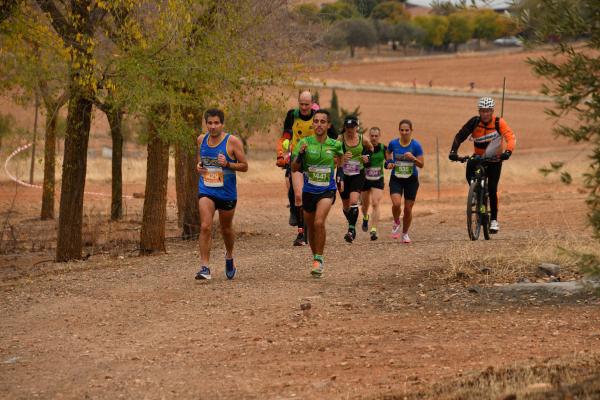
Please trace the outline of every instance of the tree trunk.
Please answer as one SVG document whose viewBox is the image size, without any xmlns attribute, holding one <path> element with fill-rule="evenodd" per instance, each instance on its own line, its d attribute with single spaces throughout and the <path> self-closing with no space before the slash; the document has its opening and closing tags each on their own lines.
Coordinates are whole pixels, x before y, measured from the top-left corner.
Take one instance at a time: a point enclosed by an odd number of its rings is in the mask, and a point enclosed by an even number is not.
<svg viewBox="0 0 600 400">
<path fill-rule="evenodd" d="M 140 255 L 145 255 L 157 252 L 165 252 L 165 232 L 168 176 L 169 158 L 169 144 L 161 138 L 154 121 L 149 121 L 149 136 L 147 149 L 148 153 L 147 159 L 145 197 L 143 211 L 140 246 Z M 165 110 L 155 110 L 152 114 L 156 116 L 164 115 Z"/>
<path fill-rule="evenodd" d="M 122 168 L 123 146 L 123 142 L 122 125 L 124 112 L 121 108 L 110 106 L 109 107 L 106 113 L 111 130 L 112 146 L 112 158 L 111 162 L 112 168 L 112 186 L 111 209 L 111 220 L 116 221 L 122 219 L 123 215 L 122 188 Z"/>
<path fill-rule="evenodd" d="M 351 58 L 354 58 L 355 54 L 355 48 L 354 46 L 350 46 L 350 54 Z"/>
<path fill-rule="evenodd" d="M 60 106 L 52 102 L 44 101 L 46 112 L 45 142 L 44 147 L 44 171 L 41 216 L 42 220 L 54 219 L 55 187 L 56 150 L 56 127 Z"/>
<path fill-rule="evenodd" d="M 196 153 L 193 141 L 189 146 L 181 145 L 177 145 L 175 154 L 176 159 L 175 163 L 176 167 L 176 187 L 179 225 L 182 229 L 182 239 L 187 240 L 196 239 L 199 233 L 199 213 L 197 191 L 199 176 L 196 170 Z"/>
<path fill-rule="evenodd" d="M 182 238 L 185 240 L 193 240 L 197 238 L 199 233 L 200 218 L 198 200 L 198 187 L 199 175 L 196 170 L 196 151 L 184 151 L 185 167 L 185 183 L 183 217 L 183 227 Z"/>
<path fill-rule="evenodd" d="M 67 127 L 65 137 L 60 206 L 56 255 L 56 261 L 63 262 L 81 258 L 82 244 L 82 229 L 83 203 L 87 161 L 87 153 L 91 119 L 92 103 L 83 93 L 83 89 L 73 83 L 72 87 L 67 120 Z M 70 77 L 71 82 L 76 82 L 79 77 L 75 70 Z"/>
</svg>

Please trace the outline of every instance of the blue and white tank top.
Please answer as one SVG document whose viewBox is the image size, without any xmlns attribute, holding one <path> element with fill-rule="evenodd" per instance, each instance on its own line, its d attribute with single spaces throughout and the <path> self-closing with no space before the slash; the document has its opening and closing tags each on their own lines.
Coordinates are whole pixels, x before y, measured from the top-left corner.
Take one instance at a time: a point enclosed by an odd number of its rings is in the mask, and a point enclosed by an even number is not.
<svg viewBox="0 0 600 400">
<path fill-rule="evenodd" d="M 223 154 L 230 163 L 238 161 L 230 157 L 227 151 L 227 144 L 231 134 L 226 134 L 219 144 L 215 146 L 211 146 L 207 143 L 210 136 L 207 132 L 203 139 L 200 148 L 200 157 L 203 167 L 207 169 L 207 173 L 199 178 L 198 190 L 199 194 L 211 196 L 221 200 L 237 200 L 236 175 L 234 170 L 219 165 L 218 160 L 219 154 Z"/>
</svg>

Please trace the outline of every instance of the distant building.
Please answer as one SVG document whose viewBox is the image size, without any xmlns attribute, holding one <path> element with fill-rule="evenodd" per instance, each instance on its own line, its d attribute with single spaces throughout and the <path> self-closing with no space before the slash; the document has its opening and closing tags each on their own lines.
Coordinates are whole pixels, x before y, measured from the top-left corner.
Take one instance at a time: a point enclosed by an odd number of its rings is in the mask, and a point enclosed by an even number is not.
<svg viewBox="0 0 600 400">
<path fill-rule="evenodd" d="M 431 7 L 430 7 L 415 3 L 416 2 L 407 1 L 405 4 L 405 8 L 408 13 L 413 17 L 415 17 L 429 14 L 431 10 Z"/>
<path fill-rule="evenodd" d="M 427 6 L 431 3 L 431 0 L 407 0 L 405 3 L 405 8 L 413 17 L 421 15 L 427 15 L 431 11 L 431 7 Z M 483 8 L 488 8 L 493 10 L 498 13 L 505 13 L 510 11 L 511 2 L 506 0 L 497 0 L 489 2 L 490 1 L 484 2 L 480 1 L 476 2 L 477 6 Z"/>
</svg>

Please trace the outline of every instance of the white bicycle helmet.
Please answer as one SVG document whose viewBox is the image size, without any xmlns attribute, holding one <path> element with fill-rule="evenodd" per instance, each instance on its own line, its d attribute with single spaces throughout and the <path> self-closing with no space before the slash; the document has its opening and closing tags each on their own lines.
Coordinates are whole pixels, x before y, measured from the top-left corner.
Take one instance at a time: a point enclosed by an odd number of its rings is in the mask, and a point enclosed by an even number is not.
<svg viewBox="0 0 600 400">
<path fill-rule="evenodd" d="M 478 109 L 494 109 L 495 107 L 495 103 L 492 97 L 483 97 L 479 99 L 478 105 Z"/>
</svg>

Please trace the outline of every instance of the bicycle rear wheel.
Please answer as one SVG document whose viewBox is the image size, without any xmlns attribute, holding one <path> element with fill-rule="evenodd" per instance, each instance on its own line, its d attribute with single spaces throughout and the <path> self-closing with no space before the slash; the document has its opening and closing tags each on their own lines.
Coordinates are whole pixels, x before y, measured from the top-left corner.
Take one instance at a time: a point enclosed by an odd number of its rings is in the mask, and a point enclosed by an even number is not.
<svg viewBox="0 0 600 400">
<path fill-rule="evenodd" d="M 479 203 L 480 205 L 479 196 L 479 186 L 477 181 L 473 181 L 470 186 L 467 198 L 467 208 L 466 212 L 467 216 L 467 229 L 470 239 L 474 241 L 478 239 L 480 234 L 481 228 L 481 221 L 479 211 Z"/>
</svg>

